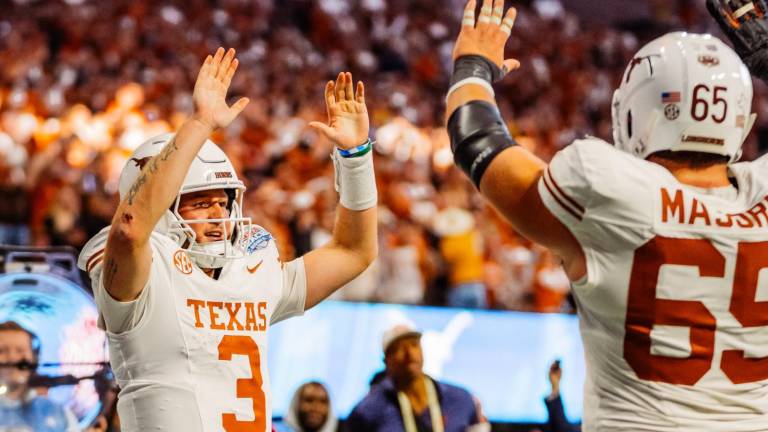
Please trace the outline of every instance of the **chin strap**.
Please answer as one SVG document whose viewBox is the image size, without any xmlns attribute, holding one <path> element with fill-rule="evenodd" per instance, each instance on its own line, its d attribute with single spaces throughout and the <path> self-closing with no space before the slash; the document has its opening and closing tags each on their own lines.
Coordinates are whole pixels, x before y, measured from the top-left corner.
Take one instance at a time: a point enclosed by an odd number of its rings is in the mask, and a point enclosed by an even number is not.
<svg viewBox="0 0 768 432">
<path fill-rule="evenodd" d="M 222 268 L 226 262 L 225 254 L 226 244 L 226 240 L 221 240 L 219 241 L 201 244 L 194 243 L 188 250 L 191 260 L 199 267 L 205 269 L 215 269 Z"/>
<path fill-rule="evenodd" d="M 637 139 L 633 147 L 636 156 L 642 156 L 647 150 L 660 117 L 660 110 L 654 109 L 651 114 L 644 131 L 637 135 Z"/>
</svg>

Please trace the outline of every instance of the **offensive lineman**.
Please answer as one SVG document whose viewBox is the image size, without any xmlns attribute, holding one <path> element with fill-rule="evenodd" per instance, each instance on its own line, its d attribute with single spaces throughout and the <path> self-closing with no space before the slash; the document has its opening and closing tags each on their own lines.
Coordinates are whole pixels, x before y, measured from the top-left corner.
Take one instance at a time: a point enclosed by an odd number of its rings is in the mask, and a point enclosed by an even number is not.
<svg viewBox="0 0 768 432">
<path fill-rule="evenodd" d="M 218 49 L 214 56 L 208 56 L 199 72 L 193 95 L 197 111 L 175 134 L 153 138 L 137 149 L 122 171 L 119 188 L 121 202 L 110 226 L 87 243 L 77 264 L 90 273 L 99 310 L 108 334 L 111 363 L 120 386 L 118 409 L 124 431 L 271 431 L 271 401 L 266 363 L 268 328 L 277 322 L 303 313 L 364 270 L 377 254 L 375 205 L 377 200 L 363 84 L 353 90 L 351 73 L 343 73 L 325 88 L 329 124 L 311 123 L 337 146 L 333 156 L 341 202 L 331 242 L 297 260 L 281 264 L 272 235 L 241 216 L 244 187 L 225 154 L 207 138 L 217 129 L 226 127 L 249 102 L 244 97 L 230 107 L 224 99 L 238 64 L 233 50 Z"/>
<path fill-rule="evenodd" d="M 583 426 L 586 431 L 768 431 L 768 271 L 768 220 L 768 158 L 737 164 L 741 146 L 755 118 L 751 113 L 752 83 L 746 67 L 731 49 L 712 36 L 670 33 L 643 47 L 627 68 L 613 102 L 614 146 L 594 138 L 580 139 L 557 154 L 548 166 L 513 141 L 496 106 L 491 84 L 520 63 L 502 56 L 517 13 L 513 7 L 504 13 L 504 0 L 485 0 L 475 23 L 475 0 L 469 0 L 454 53 L 454 72 L 447 100 L 448 127 L 455 160 L 485 196 L 523 234 L 553 250 L 561 259 L 577 300 L 587 365 Z"/>
</svg>

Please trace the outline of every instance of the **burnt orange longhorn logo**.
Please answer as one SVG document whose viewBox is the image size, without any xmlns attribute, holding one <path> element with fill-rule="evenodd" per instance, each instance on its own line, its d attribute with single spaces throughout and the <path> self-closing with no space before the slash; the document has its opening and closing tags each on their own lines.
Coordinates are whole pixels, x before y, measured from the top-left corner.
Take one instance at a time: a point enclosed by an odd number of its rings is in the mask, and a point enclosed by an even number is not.
<svg viewBox="0 0 768 432">
<path fill-rule="evenodd" d="M 152 159 L 152 155 L 147 157 L 139 158 L 130 158 L 129 160 L 135 163 L 139 170 L 142 170 L 147 163 Z"/>
</svg>

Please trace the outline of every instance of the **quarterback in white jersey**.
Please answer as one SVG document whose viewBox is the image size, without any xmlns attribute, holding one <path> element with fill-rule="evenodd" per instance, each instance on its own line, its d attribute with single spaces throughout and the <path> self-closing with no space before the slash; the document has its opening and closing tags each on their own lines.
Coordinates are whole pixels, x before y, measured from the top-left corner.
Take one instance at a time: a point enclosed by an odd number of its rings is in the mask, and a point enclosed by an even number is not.
<svg viewBox="0 0 768 432">
<path fill-rule="evenodd" d="M 331 243 L 295 260 L 282 263 L 271 234 L 242 215 L 244 186 L 224 152 L 207 138 L 215 129 L 226 127 L 249 102 L 245 98 L 228 107 L 224 99 L 237 66 L 234 50 L 219 49 L 201 68 L 194 90 L 196 113 L 175 132 L 150 139 L 136 150 L 121 173 L 119 189 L 121 202 L 111 224 L 86 244 L 77 264 L 90 273 L 101 322 L 108 334 L 110 361 L 121 389 L 118 406 L 123 431 L 194 431 L 260 432 L 271 431 L 271 402 L 267 365 L 267 331 L 278 321 L 301 314 L 363 271 L 376 255 L 376 191 L 362 82 L 354 91 L 350 73 L 340 74 L 336 82 L 328 82 L 325 93 L 329 125 L 315 122 L 310 124 L 336 145 L 333 156 L 341 202 Z"/>
<path fill-rule="evenodd" d="M 456 161 L 483 193 L 523 234 L 553 250 L 561 259 L 573 286 L 587 362 L 583 426 L 585 431 L 768 431 L 768 192 L 768 158 L 735 164 L 755 116 L 751 114 L 752 84 L 748 70 L 733 50 L 712 36 L 671 32 L 641 48 L 626 70 L 613 100 L 614 146 L 595 138 L 580 139 L 555 155 L 549 166 L 514 143 L 495 104 L 491 83 L 520 64 L 503 58 L 504 45 L 514 24 L 516 10 L 504 11 L 503 0 L 485 1 L 476 22 L 474 0 L 468 4 L 454 55 L 454 74 L 448 96 L 448 126 Z"/>
</svg>

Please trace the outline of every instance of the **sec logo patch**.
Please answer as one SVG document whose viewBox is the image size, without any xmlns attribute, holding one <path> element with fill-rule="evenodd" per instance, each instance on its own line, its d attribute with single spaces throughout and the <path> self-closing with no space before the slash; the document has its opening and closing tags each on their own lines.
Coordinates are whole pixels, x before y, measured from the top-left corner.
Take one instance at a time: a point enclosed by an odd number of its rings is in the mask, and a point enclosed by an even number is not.
<svg viewBox="0 0 768 432">
<path fill-rule="evenodd" d="M 173 255 L 173 260 L 174 264 L 178 270 L 184 274 L 191 274 L 193 267 L 191 260 L 187 254 L 185 250 L 179 250 Z"/>
</svg>

